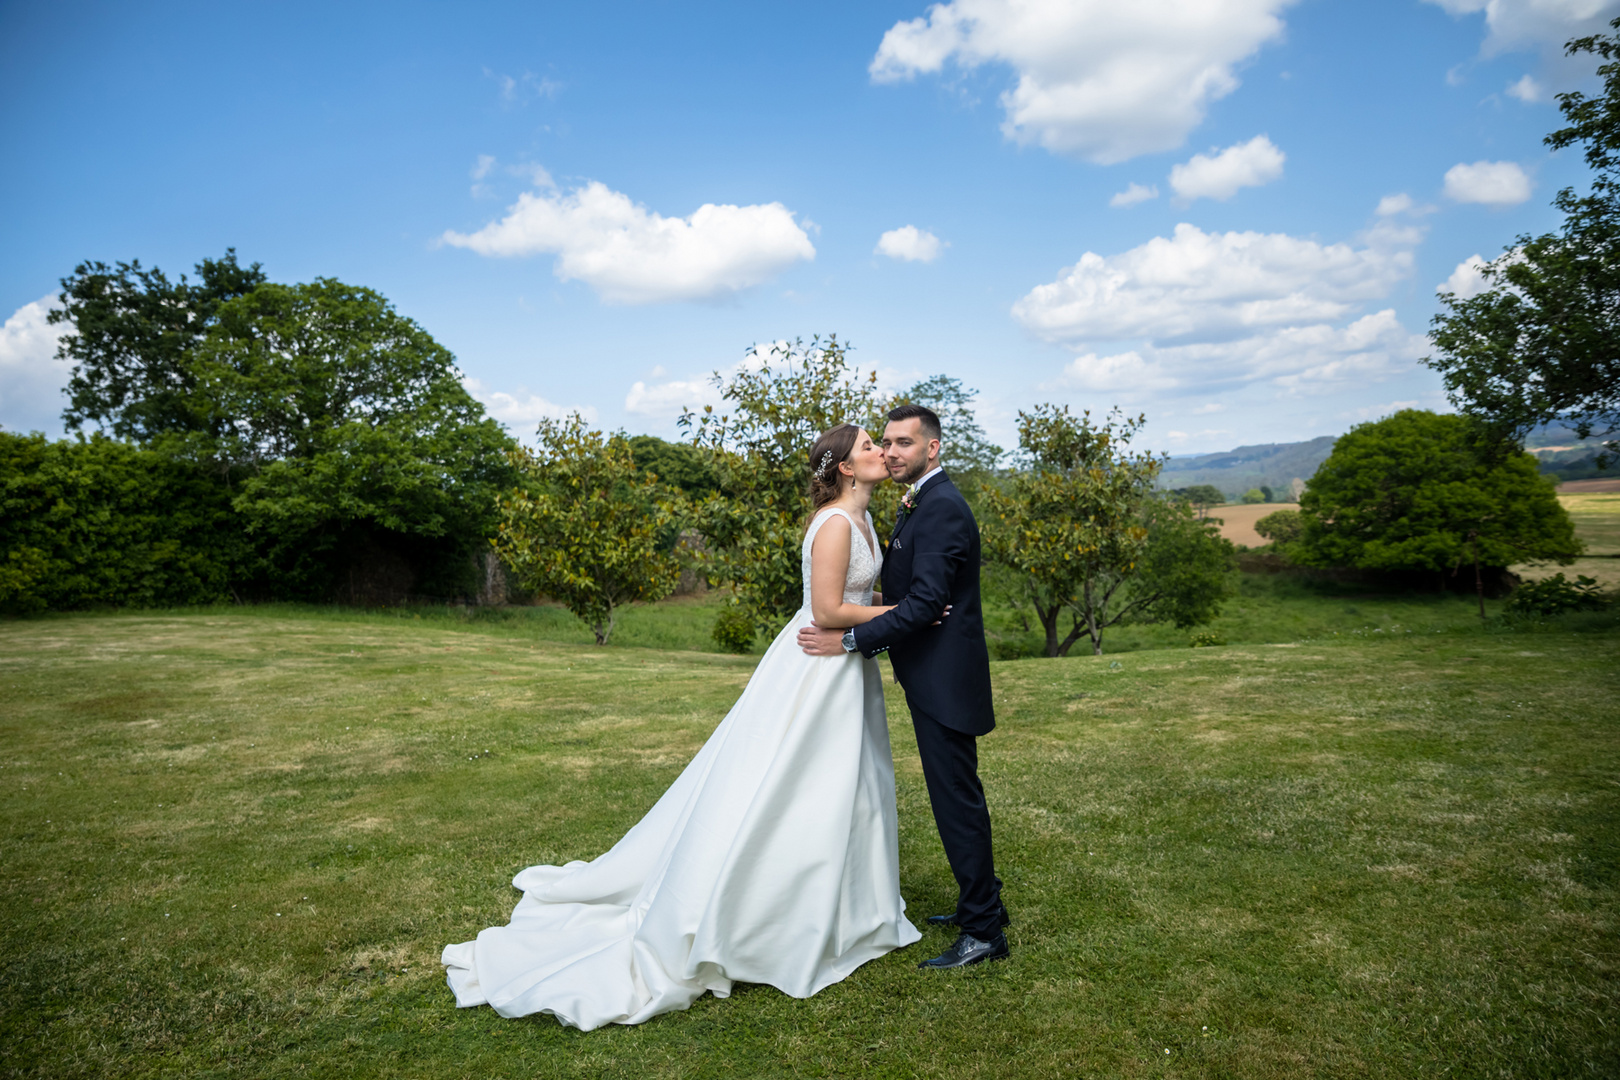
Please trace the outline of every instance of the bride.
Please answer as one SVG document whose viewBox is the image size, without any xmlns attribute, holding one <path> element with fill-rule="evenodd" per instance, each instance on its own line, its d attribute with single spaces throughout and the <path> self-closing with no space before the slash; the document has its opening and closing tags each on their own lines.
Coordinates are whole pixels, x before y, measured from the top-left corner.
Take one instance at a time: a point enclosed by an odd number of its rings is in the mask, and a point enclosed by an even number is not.
<svg viewBox="0 0 1620 1080">
<path fill-rule="evenodd" d="M 886 612 L 872 590 L 883 560 L 867 507 L 873 488 L 888 477 L 881 449 L 864 430 L 846 423 L 823 434 L 811 449 L 813 514 L 802 543 L 803 606 L 771 644 L 738 701 L 685 770 L 652 808 L 611 850 L 590 862 L 528 867 L 513 879 L 523 894 L 508 925 L 486 929 L 474 941 L 445 947 L 442 958 L 459 1007 L 488 1003 L 504 1017 L 546 1013 L 586 1031 L 607 1023 L 637 1024 L 665 1011 L 685 1009 L 706 991 L 728 997 L 733 981 L 769 984 L 794 997 L 809 997 L 876 957 L 919 940 L 900 896 L 894 775 L 878 666 L 860 655 L 808 657 L 795 642 L 801 626 L 853 627 Z"/>
</svg>

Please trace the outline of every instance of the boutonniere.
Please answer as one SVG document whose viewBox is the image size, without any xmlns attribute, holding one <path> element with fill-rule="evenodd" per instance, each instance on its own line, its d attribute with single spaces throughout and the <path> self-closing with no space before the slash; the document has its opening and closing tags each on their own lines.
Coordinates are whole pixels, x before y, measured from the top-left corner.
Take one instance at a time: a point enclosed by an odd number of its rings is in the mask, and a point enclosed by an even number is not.
<svg viewBox="0 0 1620 1080">
<path fill-rule="evenodd" d="M 900 499 L 900 507 L 902 512 L 908 514 L 913 510 L 916 504 L 918 493 L 917 485 L 911 484 L 907 489 Z"/>
</svg>

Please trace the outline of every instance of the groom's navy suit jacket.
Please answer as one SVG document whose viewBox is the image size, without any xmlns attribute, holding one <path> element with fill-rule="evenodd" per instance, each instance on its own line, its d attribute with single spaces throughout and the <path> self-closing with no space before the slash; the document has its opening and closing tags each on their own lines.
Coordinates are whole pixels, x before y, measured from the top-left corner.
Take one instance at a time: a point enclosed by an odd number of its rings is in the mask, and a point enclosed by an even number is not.
<svg viewBox="0 0 1620 1080">
<path fill-rule="evenodd" d="M 920 489 L 914 509 L 897 523 L 887 551 L 882 576 L 884 602 L 897 604 L 892 610 L 854 629 L 856 646 L 866 658 L 888 649 L 897 679 L 905 690 L 910 708 L 949 728 L 970 735 L 984 735 L 995 727 L 980 589 L 980 536 L 969 506 L 949 477 L 941 472 Z M 952 608 L 948 617 L 940 619 L 947 604 Z"/>
</svg>

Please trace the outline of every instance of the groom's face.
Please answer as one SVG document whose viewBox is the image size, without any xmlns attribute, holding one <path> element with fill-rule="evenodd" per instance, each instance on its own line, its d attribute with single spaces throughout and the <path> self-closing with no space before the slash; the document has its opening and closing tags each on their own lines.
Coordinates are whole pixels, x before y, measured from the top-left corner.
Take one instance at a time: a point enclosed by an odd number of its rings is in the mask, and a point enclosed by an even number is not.
<svg viewBox="0 0 1620 1080">
<path fill-rule="evenodd" d="M 885 428 L 882 441 L 885 462 L 892 480 L 909 485 L 938 464 L 939 440 L 925 437 L 920 418 L 910 418 L 904 420 L 890 421 Z"/>
</svg>

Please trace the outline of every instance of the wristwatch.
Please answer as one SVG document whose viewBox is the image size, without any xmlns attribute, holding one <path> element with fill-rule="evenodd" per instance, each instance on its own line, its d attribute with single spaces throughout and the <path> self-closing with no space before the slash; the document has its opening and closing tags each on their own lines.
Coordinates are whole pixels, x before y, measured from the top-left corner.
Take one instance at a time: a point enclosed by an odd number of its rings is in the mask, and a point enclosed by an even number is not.
<svg viewBox="0 0 1620 1080">
<path fill-rule="evenodd" d="M 846 652 L 854 652 L 857 648 L 853 628 L 845 630 L 842 636 L 841 641 L 843 647 Z"/>
</svg>

